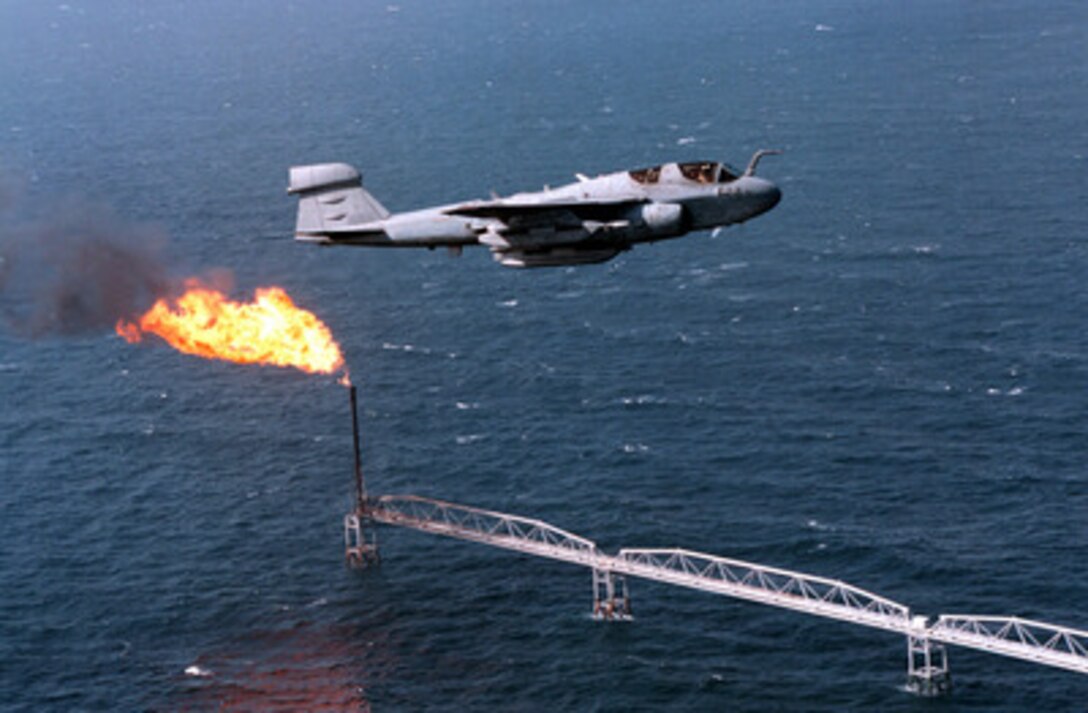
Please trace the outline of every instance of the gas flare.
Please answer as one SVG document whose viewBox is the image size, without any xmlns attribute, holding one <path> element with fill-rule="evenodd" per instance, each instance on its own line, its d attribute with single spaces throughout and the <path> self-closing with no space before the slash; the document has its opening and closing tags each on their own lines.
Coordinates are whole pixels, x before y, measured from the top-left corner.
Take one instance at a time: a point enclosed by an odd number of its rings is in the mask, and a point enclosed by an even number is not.
<svg viewBox="0 0 1088 713">
<path fill-rule="evenodd" d="M 222 292 L 206 286 L 196 279 L 185 281 L 185 292 L 172 300 L 160 299 L 136 321 L 118 320 L 115 329 L 129 343 L 141 342 L 145 334 L 155 334 L 179 351 L 203 357 L 247 364 L 262 364 L 297 368 L 305 372 L 331 374 L 345 366 L 340 349 L 327 326 L 311 312 L 298 307 L 281 287 L 257 288 L 252 302 L 245 303 L 230 300 Z"/>
</svg>

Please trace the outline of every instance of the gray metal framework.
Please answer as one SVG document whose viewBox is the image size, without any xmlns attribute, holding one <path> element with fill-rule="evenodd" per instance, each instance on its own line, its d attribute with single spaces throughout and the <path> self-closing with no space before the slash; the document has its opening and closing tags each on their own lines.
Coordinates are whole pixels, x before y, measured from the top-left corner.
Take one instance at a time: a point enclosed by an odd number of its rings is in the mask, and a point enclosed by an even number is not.
<svg viewBox="0 0 1088 713">
<path fill-rule="evenodd" d="M 743 561 L 681 549 L 621 549 L 616 557 L 615 569 L 630 575 L 716 593 L 904 634 L 910 623 L 910 612 L 908 607 L 843 582 Z"/>
<path fill-rule="evenodd" d="M 387 495 L 372 500 L 367 511 L 374 521 L 486 544 L 538 556 L 594 567 L 599 556 L 595 543 L 539 520 L 512 515 L 411 495 Z"/>
<path fill-rule="evenodd" d="M 926 617 L 916 617 L 919 627 L 922 631 L 920 635 L 908 634 L 908 688 L 917 694 L 923 696 L 937 696 L 951 689 L 951 680 L 947 652 L 943 645 L 930 639 L 925 632 Z"/>
<path fill-rule="evenodd" d="M 360 510 L 345 515 L 344 522 L 345 562 L 350 568 L 361 569 L 380 563 L 380 558 L 376 532 L 370 525 L 370 520 L 367 516 L 364 507 Z"/>
<path fill-rule="evenodd" d="M 632 618 L 626 577 L 636 577 L 695 589 L 905 635 L 908 643 L 908 682 L 911 689 L 924 696 L 947 692 L 951 682 L 945 643 L 1088 674 L 1088 632 L 1015 617 L 943 615 L 932 622 L 925 616 L 912 615 L 910 607 L 841 581 L 683 549 L 648 549 L 626 548 L 613 555 L 600 551 L 594 542 L 539 520 L 412 495 L 388 495 L 367 499 L 359 511 L 345 518 L 345 536 L 350 558 L 363 544 L 366 553 L 377 560 L 377 540 L 368 540 L 359 531 L 361 521 L 405 527 L 589 567 L 593 572 L 594 617 L 619 621 Z"/>
<path fill-rule="evenodd" d="M 1074 629 L 1016 617 L 960 615 L 941 615 L 930 629 L 930 637 L 935 640 L 1051 666 L 1088 674 L 1088 631 Z"/>
</svg>

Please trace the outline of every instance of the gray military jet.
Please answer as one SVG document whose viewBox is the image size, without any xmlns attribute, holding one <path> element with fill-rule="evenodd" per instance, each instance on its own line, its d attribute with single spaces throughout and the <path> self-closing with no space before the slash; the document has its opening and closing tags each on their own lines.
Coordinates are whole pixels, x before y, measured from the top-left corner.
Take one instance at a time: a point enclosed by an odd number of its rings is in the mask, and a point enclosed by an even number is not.
<svg viewBox="0 0 1088 713">
<path fill-rule="evenodd" d="M 707 161 L 672 163 L 637 170 L 617 172 L 592 178 L 576 173 L 577 182 L 556 188 L 391 214 L 362 185 L 361 173 L 343 162 L 291 167 L 288 192 L 300 197 L 295 240 L 326 245 L 347 245 L 391 247 L 447 247 L 457 255 L 465 245 L 487 245 L 498 263 L 512 267 L 561 266 L 604 262 L 637 244 L 680 237 L 692 231 L 714 229 L 746 221 L 775 207 L 782 192 L 770 181 L 754 176 L 760 158 L 778 151 L 758 150 L 742 173 L 722 163 Z"/>
</svg>

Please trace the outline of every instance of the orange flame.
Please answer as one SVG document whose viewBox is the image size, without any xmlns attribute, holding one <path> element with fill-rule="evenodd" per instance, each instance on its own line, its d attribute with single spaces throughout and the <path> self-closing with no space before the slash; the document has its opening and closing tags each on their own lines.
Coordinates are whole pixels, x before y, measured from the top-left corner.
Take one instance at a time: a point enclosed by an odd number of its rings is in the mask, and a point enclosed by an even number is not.
<svg viewBox="0 0 1088 713">
<path fill-rule="evenodd" d="M 160 299 L 136 322 L 118 321 L 115 331 L 129 343 L 140 342 L 145 334 L 155 334 L 183 353 L 247 364 L 263 364 L 297 368 L 310 373 L 333 373 L 344 366 L 341 352 L 328 327 L 312 313 L 298 307 L 281 287 L 257 288 L 253 302 L 243 303 L 230 300 L 221 292 L 203 285 L 199 280 L 190 279 L 185 282 L 186 292 L 173 300 Z"/>
</svg>

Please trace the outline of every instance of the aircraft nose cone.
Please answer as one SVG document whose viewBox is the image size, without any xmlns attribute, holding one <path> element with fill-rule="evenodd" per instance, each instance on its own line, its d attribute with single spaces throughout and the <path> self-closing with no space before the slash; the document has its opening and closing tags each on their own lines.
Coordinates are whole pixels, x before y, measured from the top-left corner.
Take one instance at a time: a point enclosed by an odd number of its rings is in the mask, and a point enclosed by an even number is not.
<svg viewBox="0 0 1088 713">
<path fill-rule="evenodd" d="M 775 207 L 780 202 L 782 195 L 781 190 L 773 183 L 764 179 L 754 179 L 759 182 L 753 187 L 753 193 L 757 196 L 760 213 L 768 211 Z"/>
<path fill-rule="evenodd" d="M 778 204 L 782 197 L 782 192 L 775 184 L 771 184 L 768 200 L 769 199 L 768 210 L 772 208 Z"/>
</svg>

